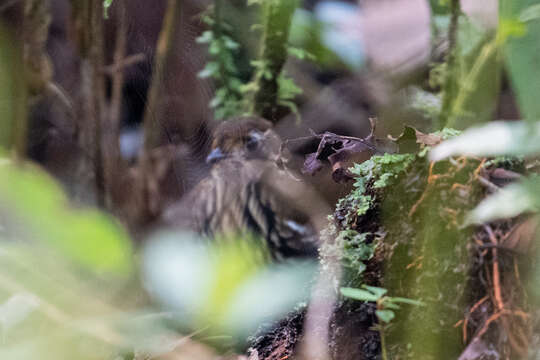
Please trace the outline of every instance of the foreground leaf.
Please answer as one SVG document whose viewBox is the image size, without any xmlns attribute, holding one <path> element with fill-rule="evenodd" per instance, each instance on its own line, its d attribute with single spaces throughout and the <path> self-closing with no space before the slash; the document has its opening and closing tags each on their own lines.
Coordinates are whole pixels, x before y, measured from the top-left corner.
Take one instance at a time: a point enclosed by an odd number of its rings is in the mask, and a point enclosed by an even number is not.
<svg viewBox="0 0 540 360">
<path fill-rule="evenodd" d="M 528 179 L 520 183 L 510 185 L 501 189 L 496 193 L 482 201 L 470 214 L 467 220 L 467 224 L 477 224 L 499 219 L 514 217 L 526 212 L 534 211 L 538 211 L 540 203 L 538 198 L 540 193 L 540 180 L 536 178 L 532 179 Z"/>
<path fill-rule="evenodd" d="M 472 128 L 464 132 L 460 136 L 445 141 L 433 149 L 430 154 L 430 161 L 438 161 L 455 155 L 478 156 L 517 155 L 532 155 L 540 153 L 540 122 L 536 122 L 532 124 L 523 121 L 515 122 L 495 121 L 480 127 Z"/>
<path fill-rule="evenodd" d="M 22 169 L 6 161 L 0 168 L 0 224 L 17 236 L 18 240 L 39 241 L 61 252 L 65 255 L 88 269 L 99 273 L 106 272 L 116 272 L 122 274 L 129 272 L 131 268 L 131 249 L 130 240 L 125 230 L 107 216 L 96 210 L 79 210 L 70 207 L 66 198 L 58 184 L 38 168 L 27 165 Z"/>
</svg>

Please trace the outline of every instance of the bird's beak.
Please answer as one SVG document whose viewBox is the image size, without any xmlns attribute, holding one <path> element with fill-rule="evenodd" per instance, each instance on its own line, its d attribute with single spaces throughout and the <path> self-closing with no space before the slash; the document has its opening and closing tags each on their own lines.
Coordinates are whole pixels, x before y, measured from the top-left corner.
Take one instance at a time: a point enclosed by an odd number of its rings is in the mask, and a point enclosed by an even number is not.
<svg viewBox="0 0 540 360">
<path fill-rule="evenodd" d="M 226 156 L 219 147 L 214 149 L 210 152 L 210 153 L 206 158 L 206 162 L 209 163 L 215 163 Z"/>
</svg>

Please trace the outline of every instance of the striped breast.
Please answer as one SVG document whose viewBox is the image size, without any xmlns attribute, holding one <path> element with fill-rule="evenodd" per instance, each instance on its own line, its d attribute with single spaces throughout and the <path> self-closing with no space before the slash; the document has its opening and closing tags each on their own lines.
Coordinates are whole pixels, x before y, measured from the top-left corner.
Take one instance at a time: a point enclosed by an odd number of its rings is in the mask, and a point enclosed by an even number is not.
<svg viewBox="0 0 540 360">
<path fill-rule="evenodd" d="M 315 232 L 307 219 L 296 211 L 294 205 L 285 198 L 265 180 L 270 172 L 279 172 L 278 168 L 271 162 L 260 160 L 225 159 L 215 165 L 210 176 L 204 179 L 188 194 L 182 202 L 185 217 L 189 217 L 189 227 L 198 232 L 210 238 L 218 234 L 240 233 L 246 231 L 259 235 L 266 240 L 267 245 L 273 258 L 280 260 L 288 257 L 309 256 L 316 256 L 317 252 Z M 168 215 L 178 220 L 178 215 Z"/>
</svg>

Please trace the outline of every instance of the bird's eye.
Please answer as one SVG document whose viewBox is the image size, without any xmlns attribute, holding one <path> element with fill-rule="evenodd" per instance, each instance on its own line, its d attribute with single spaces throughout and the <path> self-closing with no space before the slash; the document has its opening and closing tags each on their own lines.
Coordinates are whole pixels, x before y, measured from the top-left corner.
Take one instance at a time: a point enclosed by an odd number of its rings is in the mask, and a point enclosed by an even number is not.
<svg viewBox="0 0 540 360">
<path fill-rule="evenodd" d="M 246 146 L 247 149 L 251 151 L 256 150 L 259 144 L 259 143 L 263 136 L 260 132 L 256 131 L 251 131 L 248 135 L 245 142 Z"/>
</svg>

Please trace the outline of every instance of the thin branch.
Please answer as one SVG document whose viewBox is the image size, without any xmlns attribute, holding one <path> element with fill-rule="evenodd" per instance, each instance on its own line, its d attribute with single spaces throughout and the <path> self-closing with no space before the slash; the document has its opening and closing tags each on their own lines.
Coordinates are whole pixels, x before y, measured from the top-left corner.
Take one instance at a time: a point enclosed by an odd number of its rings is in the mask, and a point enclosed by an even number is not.
<svg viewBox="0 0 540 360">
<path fill-rule="evenodd" d="M 146 55 L 142 53 L 137 53 L 139 54 L 134 54 L 126 56 L 119 61 L 115 60 L 113 64 L 104 67 L 103 70 L 104 73 L 110 76 L 114 76 L 115 72 L 123 71 L 127 67 L 146 61 Z"/>
<path fill-rule="evenodd" d="M 153 67 L 152 82 L 148 94 L 146 107 L 143 122 L 145 137 L 144 144 L 145 152 L 158 145 L 161 139 L 162 129 L 161 125 L 164 117 L 164 108 L 163 100 L 165 97 L 164 81 L 167 70 L 173 60 L 173 51 L 175 47 L 181 41 L 179 28 L 182 18 L 182 1 L 173 0 L 169 0 L 166 11 L 165 17 L 159 37 Z"/>
<path fill-rule="evenodd" d="M 122 159 L 120 155 L 120 147 L 119 143 L 122 101 L 124 82 L 124 73 L 122 64 L 125 62 L 125 58 L 127 41 L 127 24 L 125 4 L 123 0 L 117 0 L 115 4 L 117 11 L 117 22 L 118 24 L 116 32 L 115 47 L 113 58 L 113 67 L 117 70 L 112 73 L 112 87 L 109 111 L 105 120 L 103 136 L 103 147 L 104 151 L 102 155 L 105 196 L 105 202 L 108 208 L 112 208 L 112 193 L 114 186 L 118 178 L 118 170 L 123 168 Z"/>
</svg>

